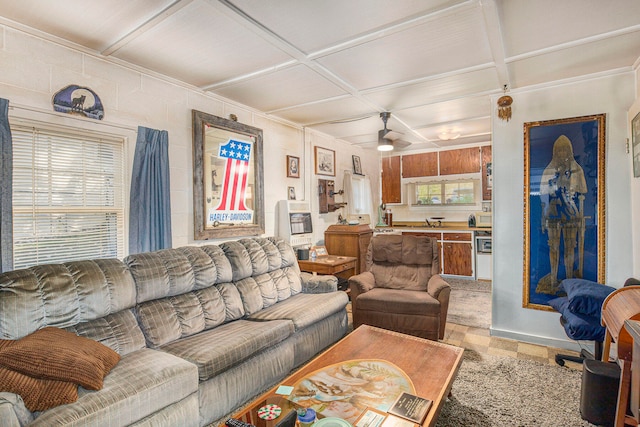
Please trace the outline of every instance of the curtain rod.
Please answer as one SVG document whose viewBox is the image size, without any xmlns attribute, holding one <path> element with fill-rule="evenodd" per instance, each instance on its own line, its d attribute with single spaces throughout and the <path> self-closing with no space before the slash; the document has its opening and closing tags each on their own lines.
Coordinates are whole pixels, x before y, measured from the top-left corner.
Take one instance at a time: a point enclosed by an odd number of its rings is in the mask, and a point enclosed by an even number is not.
<svg viewBox="0 0 640 427">
<path fill-rule="evenodd" d="M 101 125 L 106 126 L 113 128 L 117 128 L 137 133 L 137 127 L 133 127 L 124 125 L 117 124 L 109 122 L 105 122 L 98 120 L 93 120 L 89 122 L 84 118 L 78 117 L 74 115 L 48 110 L 42 108 L 23 105 L 11 103 L 11 100 L 9 103 L 9 110 L 15 109 L 45 114 L 48 114 L 62 118 L 68 118 L 72 119 L 77 120 L 83 123 L 88 123 Z"/>
</svg>

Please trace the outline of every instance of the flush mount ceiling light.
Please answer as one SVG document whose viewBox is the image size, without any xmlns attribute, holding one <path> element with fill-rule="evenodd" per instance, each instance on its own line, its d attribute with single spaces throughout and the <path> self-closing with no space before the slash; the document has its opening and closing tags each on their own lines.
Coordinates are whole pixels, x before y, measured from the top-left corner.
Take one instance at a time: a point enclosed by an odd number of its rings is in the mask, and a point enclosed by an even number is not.
<svg viewBox="0 0 640 427">
<path fill-rule="evenodd" d="M 497 102 L 498 107 L 497 112 L 498 116 L 500 119 L 508 122 L 512 115 L 512 110 L 511 106 L 513 102 L 512 97 L 506 95 L 507 89 L 506 83 L 503 88 L 505 95 L 499 98 Z"/>
<path fill-rule="evenodd" d="M 441 140 L 445 141 L 450 140 L 454 140 L 460 137 L 460 133 L 456 132 L 455 134 L 453 131 L 445 131 L 438 134 L 438 138 Z"/>
</svg>

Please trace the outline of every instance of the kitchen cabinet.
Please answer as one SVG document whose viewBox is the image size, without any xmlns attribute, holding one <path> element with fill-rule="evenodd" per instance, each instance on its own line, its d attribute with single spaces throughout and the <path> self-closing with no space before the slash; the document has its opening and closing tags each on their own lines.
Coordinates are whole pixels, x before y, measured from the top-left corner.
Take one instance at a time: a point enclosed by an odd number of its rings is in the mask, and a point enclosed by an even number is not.
<svg viewBox="0 0 640 427">
<path fill-rule="evenodd" d="M 471 173 L 476 173 L 480 171 L 480 151 L 478 147 L 472 148 L 441 151 L 439 153 L 440 169 L 440 175 L 445 175 Z"/>
<path fill-rule="evenodd" d="M 382 189 L 382 203 L 401 203 L 401 163 L 400 156 L 393 156 L 382 158 L 382 171 L 381 175 Z"/>
<path fill-rule="evenodd" d="M 438 175 L 438 152 L 432 152 L 430 153 L 426 153 L 407 155 L 402 155 L 402 177 L 405 178 L 436 176 Z"/>
<path fill-rule="evenodd" d="M 402 234 L 410 234 L 418 236 L 426 236 L 438 239 L 438 249 L 440 252 L 440 274 L 463 276 L 470 277 L 474 277 L 473 266 L 473 259 L 474 255 L 473 246 L 473 232 L 455 231 L 445 231 L 441 232 L 433 231 L 403 231 Z"/>
<path fill-rule="evenodd" d="M 355 275 L 366 270 L 366 255 L 370 240 L 373 234 L 373 230 L 367 225 L 330 225 L 325 232 L 325 245 L 329 254 L 334 255 L 348 256 L 357 258 L 355 269 Z"/>
</svg>

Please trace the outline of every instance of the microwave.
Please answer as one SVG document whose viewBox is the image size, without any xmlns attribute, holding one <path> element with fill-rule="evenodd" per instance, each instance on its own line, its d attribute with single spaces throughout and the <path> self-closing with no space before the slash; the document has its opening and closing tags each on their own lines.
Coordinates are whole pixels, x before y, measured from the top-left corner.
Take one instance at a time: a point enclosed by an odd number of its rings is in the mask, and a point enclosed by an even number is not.
<svg viewBox="0 0 640 427">
<path fill-rule="evenodd" d="M 475 214 L 476 222 L 476 227 L 492 227 L 492 214 L 491 212 L 487 212 L 481 211 L 483 212 L 478 212 Z"/>
</svg>

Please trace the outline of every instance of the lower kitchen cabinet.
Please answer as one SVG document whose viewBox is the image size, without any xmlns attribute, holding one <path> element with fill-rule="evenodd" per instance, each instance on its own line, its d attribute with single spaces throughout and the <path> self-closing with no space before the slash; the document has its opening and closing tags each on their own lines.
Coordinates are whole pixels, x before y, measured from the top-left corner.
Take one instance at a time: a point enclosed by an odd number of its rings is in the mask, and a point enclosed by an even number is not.
<svg viewBox="0 0 640 427">
<path fill-rule="evenodd" d="M 417 232 L 403 231 L 402 234 L 409 234 L 417 236 L 426 236 L 438 239 L 438 249 L 440 252 L 440 274 L 474 277 L 473 264 L 473 236 L 471 232 L 455 231 L 451 231 L 439 232 L 435 231 L 423 232 Z"/>
</svg>

